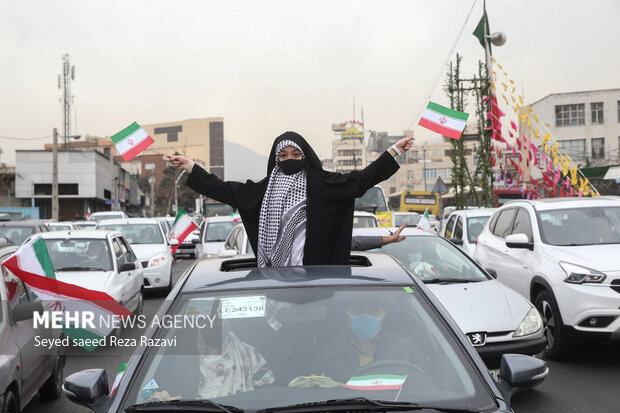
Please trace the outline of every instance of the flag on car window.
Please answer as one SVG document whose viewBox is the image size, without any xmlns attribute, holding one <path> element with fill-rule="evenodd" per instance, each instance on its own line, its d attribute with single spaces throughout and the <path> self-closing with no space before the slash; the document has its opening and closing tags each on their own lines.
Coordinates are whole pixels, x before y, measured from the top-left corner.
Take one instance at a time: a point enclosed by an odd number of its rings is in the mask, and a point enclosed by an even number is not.
<svg viewBox="0 0 620 413">
<path fill-rule="evenodd" d="M 233 222 L 240 222 L 242 220 L 239 213 L 232 213 L 231 215 L 233 219 Z"/>
<path fill-rule="evenodd" d="M 145 150 L 149 146 L 154 143 L 154 140 L 150 137 L 148 133 L 135 122 L 133 123 L 121 131 L 111 137 L 117 149 L 125 161 L 129 161 Z"/>
<path fill-rule="evenodd" d="M 89 351 L 94 350 L 102 339 L 111 333 L 114 328 L 120 323 L 120 319 L 133 314 L 107 294 L 100 291 L 91 290 L 75 285 L 63 282 L 56 279 L 53 266 L 43 239 L 40 235 L 36 235 L 14 254 L 2 262 L 2 266 L 24 282 L 52 311 L 62 311 L 64 316 L 69 314 L 72 318 L 63 329 L 65 333 L 73 342 Z M 93 314 L 92 323 L 75 324 L 76 319 L 83 320 L 79 315 L 87 312 Z M 64 318 L 61 324 L 65 325 Z"/>
<path fill-rule="evenodd" d="M 359 390 L 399 390 L 403 385 L 407 377 L 408 376 L 388 375 L 381 374 L 383 375 L 375 375 L 352 377 L 347 382 L 344 387 Z"/>
<path fill-rule="evenodd" d="M 170 234 L 170 239 L 174 239 L 178 240 L 178 244 L 172 247 L 172 254 L 174 255 L 175 252 L 184 239 L 198 227 L 189 216 L 183 209 L 180 209 L 174 221 L 172 230 Z"/>
<path fill-rule="evenodd" d="M 432 102 L 429 102 L 419 122 L 420 125 L 428 129 L 454 139 L 460 139 L 462 133 L 465 127 L 469 114 L 451 109 Z"/>
<path fill-rule="evenodd" d="M 110 397 L 112 397 L 117 389 L 119 384 L 128 364 L 129 363 L 125 362 L 120 364 L 114 381 L 112 387 L 110 394 Z"/>
<path fill-rule="evenodd" d="M 426 209 L 423 216 L 418 223 L 417 228 L 425 231 L 429 231 L 430 233 L 431 229 L 430 220 L 428 212 L 428 208 L 426 208 Z"/>
</svg>

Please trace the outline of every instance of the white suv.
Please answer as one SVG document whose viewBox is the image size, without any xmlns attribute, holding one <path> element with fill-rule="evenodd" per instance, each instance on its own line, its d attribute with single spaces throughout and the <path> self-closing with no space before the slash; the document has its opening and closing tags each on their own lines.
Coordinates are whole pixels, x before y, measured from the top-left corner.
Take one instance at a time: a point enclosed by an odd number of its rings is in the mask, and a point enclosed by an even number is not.
<svg viewBox="0 0 620 413">
<path fill-rule="evenodd" d="M 485 268 L 494 270 L 497 274 L 497 279 L 532 301 L 540 311 L 545 323 L 548 342 L 546 352 L 550 358 L 559 358 L 570 353 L 573 343 L 582 338 L 620 339 L 620 197 L 597 197 L 593 198 L 560 198 L 540 200 L 510 202 L 501 207 L 493 216 L 479 236 L 474 258 Z"/>
</svg>

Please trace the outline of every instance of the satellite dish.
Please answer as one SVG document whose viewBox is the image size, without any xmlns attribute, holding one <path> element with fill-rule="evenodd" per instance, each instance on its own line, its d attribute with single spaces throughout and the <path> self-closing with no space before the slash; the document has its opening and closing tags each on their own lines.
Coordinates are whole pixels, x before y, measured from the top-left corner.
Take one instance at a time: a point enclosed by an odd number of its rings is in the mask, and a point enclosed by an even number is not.
<svg viewBox="0 0 620 413">
<path fill-rule="evenodd" d="M 492 44 L 496 46 L 501 46 L 505 44 L 507 39 L 505 34 L 502 32 L 497 32 L 493 33 L 489 36 Z"/>
</svg>

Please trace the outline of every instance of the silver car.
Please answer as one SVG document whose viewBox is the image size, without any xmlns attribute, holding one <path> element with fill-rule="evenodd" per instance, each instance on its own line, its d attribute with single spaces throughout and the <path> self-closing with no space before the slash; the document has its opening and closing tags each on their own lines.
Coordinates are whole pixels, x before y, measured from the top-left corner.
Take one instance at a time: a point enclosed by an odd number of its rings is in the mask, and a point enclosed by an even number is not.
<svg viewBox="0 0 620 413">
<path fill-rule="evenodd" d="M 60 338 L 61 332 L 41 329 L 33 329 L 33 313 L 43 311 L 42 302 L 16 277 L 2 266 L 3 281 L 0 285 L 1 304 L 0 311 L 0 371 L 1 411 L 13 413 L 21 411 L 38 391 L 42 399 L 55 399 L 60 396 L 62 388 L 64 361 L 64 356 L 58 353 L 58 346 L 52 353 L 41 349 L 36 345 L 41 338 L 55 339 Z M 7 246 L 5 242 L 0 247 L 0 261 L 3 261 L 18 250 L 18 246 Z"/>
</svg>

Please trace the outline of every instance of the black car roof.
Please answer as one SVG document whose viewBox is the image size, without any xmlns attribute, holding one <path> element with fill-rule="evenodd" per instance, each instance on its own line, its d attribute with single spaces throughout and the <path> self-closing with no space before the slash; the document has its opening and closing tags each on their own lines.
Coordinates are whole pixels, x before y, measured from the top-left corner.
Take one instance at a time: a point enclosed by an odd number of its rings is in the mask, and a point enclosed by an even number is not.
<svg viewBox="0 0 620 413">
<path fill-rule="evenodd" d="M 390 256 L 384 253 L 373 253 L 357 254 L 351 258 L 360 265 L 325 266 L 284 267 L 270 268 L 255 268 L 255 259 L 234 259 L 230 260 L 206 259 L 198 261 L 182 288 L 182 293 L 227 290 L 294 287 L 305 286 L 331 286 L 342 285 L 353 286 L 376 285 L 410 285 L 415 283 L 407 271 Z M 233 268 L 239 263 L 240 269 Z M 232 264 L 233 270 L 227 270 Z M 254 268 L 247 268 L 253 265 Z"/>
</svg>

